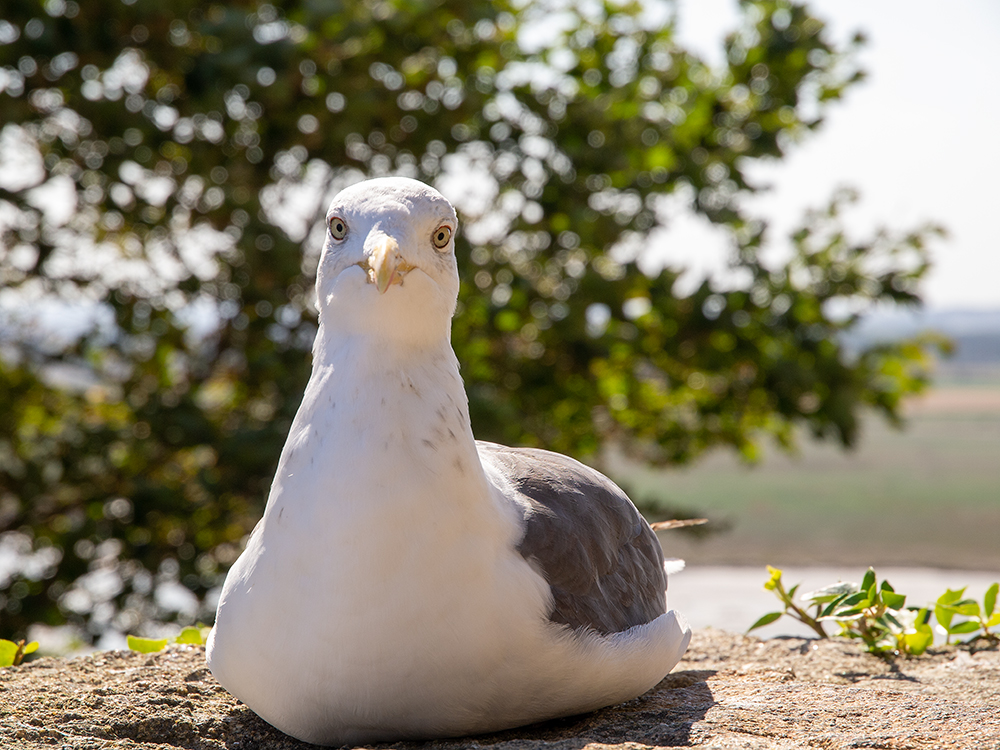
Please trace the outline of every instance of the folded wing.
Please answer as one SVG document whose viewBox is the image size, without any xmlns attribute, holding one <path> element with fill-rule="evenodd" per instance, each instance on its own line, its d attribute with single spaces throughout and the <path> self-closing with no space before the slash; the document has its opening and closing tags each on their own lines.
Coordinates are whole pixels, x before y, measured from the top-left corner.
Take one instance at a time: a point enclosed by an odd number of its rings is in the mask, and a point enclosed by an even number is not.
<svg viewBox="0 0 1000 750">
<path fill-rule="evenodd" d="M 538 449 L 512 448 L 477 440 L 480 457 L 491 481 L 523 514 L 524 534 L 517 548 L 521 555 L 539 570 L 550 585 L 555 605 L 549 619 L 575 629 L 589 628 L 603 634 L 616 633 L 653 620 L 666 612 L 664 558 L 657 537 L 624 492 L 602 474 L 564 455 Z"/>
</svg>

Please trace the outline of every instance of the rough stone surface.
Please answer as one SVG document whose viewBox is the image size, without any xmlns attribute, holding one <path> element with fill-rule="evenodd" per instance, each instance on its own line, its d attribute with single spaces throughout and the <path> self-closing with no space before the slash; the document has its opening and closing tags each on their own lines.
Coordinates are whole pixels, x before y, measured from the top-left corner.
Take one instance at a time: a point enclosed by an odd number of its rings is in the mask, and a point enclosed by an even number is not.
<svg viewBox="0 0 1000 750">
<path fill-rule="evenodd" d="M 384 745 L 402 750 L 451 750 L 470 747 L 506 750 L 703 747 L 708 748 L 826 748 L 968 748 L 1000 750 L 1000 650 L 941 647 L 920 658 L 885 660 L 864 653 L 856 642 L 787 638 L 764 641 L 712 630 L 697 631 L 684 661 L 652 691 L 634 701 L 586 715 L 486 736 L 445 741 Z M 11 750 L 34 748 L 187 750 L 291 750 L 311 747 L 280 734 L 225 692 L 205 668 L 203 647 L 175 646 L 161 653 L 105 652 L 68 660 L 45 658 L 17 668 L 0 669 L 0 747 Z"/>
</svg>

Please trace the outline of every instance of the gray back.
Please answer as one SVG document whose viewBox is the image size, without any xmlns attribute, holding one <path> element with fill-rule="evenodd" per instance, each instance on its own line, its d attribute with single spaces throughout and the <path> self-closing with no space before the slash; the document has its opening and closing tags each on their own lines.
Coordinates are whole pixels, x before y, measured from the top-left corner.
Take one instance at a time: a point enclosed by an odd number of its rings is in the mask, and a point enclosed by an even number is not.
<svg viewBox="0 0 1000 750">
<path fill-rule="evenodd" d="M 648 622 L 665 613 L 667 581 L 663 566 L 663 555 L 657 537 L 624 492 L 602 474 L 568 457 L 545 450 L 507 447 L 477 440 L 480 458 L 503 476 L 510 487 L 502 488 L 524 512 L 524 535 L 517 550 L 543 574 L 550 584 L 555 603 L 550 619 L 575 629 L 588 627 L 602 634 L 615 633 Z"/>
</svg>

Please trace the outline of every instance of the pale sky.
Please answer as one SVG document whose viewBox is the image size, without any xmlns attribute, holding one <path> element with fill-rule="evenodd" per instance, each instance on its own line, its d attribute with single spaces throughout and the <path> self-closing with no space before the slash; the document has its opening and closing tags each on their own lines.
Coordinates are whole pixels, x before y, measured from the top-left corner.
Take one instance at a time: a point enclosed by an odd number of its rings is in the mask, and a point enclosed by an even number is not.
<svg viewBox="0 0 1000 750">
<path fill-rule="evenodd" d="M 774 240 L 798 224 L 804 208 L 823 206 L 838 185 L 851 185 L 860 190 L 860 201 L 849 215 L 848 227 L 860 237 L 877 225 L 904 230 L 930 219 L 947 227 L 950 237 L 933 245 L 935 265 L 924 287 L 926 301 L 934 308 L 1000 309 L 1000 208 L 1000 22 L 1000 3 L 995 0 L 957 0 L 947 3 L 924 0 L 812 0 L 811 11 L 828 23 L 834 39 L 844 42 L 859 28 L 869 39 L 860 58 L 870 77 L 829 110 L 825 126 L 798 146 L 784 162 L 752 169 L 751 176 L 775 186 L 771 193 L 749 204 L 770 219 Z M 680 40 L 714 62 L 721 61 L 721 38 L 736 24 L 736 0 L 679 0 Z M 662 255 L 684 265 L 694 264 L 695 275 L 719 266 L 723 253 L 718 238 L 695 218 L 679 221 L 678 238 Z"/>
</svg>

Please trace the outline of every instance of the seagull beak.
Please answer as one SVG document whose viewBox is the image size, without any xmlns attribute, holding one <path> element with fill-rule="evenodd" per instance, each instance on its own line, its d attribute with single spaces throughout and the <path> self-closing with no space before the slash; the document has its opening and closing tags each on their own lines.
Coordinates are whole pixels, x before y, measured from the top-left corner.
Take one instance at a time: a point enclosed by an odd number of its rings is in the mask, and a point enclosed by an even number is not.
<svg viewBox="0 0 1000 750">
<path fill-rule="evenodd" d="M 381 235 L 374 242 L 371 251 L 367 260 L 369 281 L 375 284 L 379 292 L 384 294 L 392 284 L 402 284 L 403 277 L 412 267 L 401 258 L 397 241 L 392 237 L 385 235 Z"/>
</svg>

